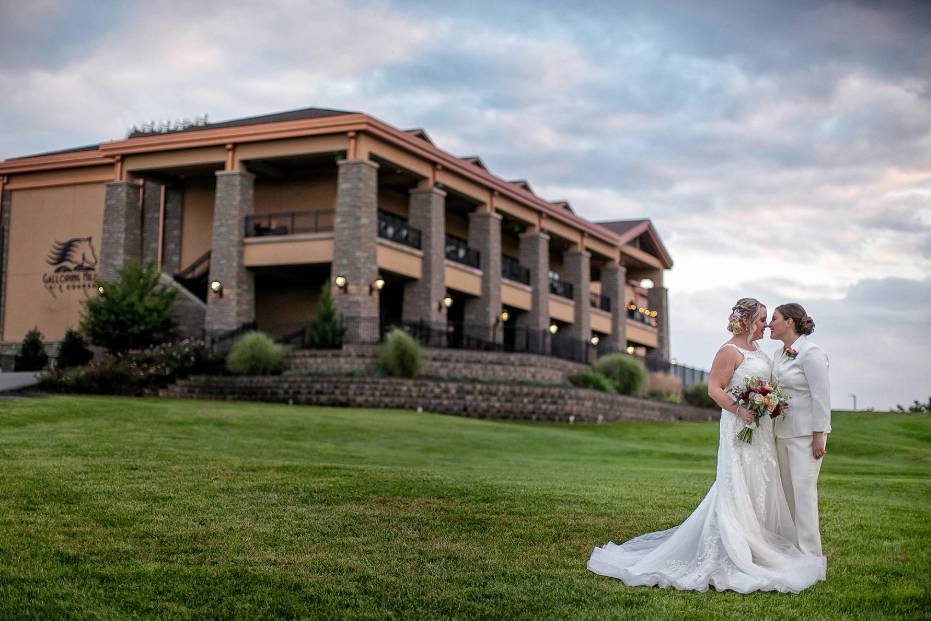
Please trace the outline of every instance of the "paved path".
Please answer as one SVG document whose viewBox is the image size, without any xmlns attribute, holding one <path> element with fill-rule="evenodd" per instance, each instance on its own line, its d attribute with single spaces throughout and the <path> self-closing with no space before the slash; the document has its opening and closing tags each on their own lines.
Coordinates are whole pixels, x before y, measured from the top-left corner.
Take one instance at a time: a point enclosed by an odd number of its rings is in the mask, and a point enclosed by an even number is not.
<svg viewBox="0 0 931 621">
<path fill-rule="evenodd" d="M 21 388 L 32 386 L 38 383 L 38 373 L 34 372 L 0 372 L 0 393 Z"/>
</svg>

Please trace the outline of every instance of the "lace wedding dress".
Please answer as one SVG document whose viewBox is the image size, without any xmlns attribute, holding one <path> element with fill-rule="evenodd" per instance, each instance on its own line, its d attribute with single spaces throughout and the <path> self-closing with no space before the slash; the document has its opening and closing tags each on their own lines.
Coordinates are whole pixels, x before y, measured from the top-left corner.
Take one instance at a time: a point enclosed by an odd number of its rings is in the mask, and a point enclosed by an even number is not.
<svg viewBox="0 0 931 621">
<path fill-rule="evenodd" d="M 795 527 L 785 499 L 778 468 L 772 418 L 762 417 L 758 428 L 754 427 L 752 444 L 747 444 L 737 438 L 744 421 L 723 409 L 721 415 L 716 481 L 694 512 L 678 527 L 637 537 L 620 545 L 610 542 L 592 552 L 587 568 L 595 573 L 620 579 L 629 586 L 657 586 L 688 590 L 706 591 L 708 587 L 745 593 L 756 591 L 798 592 L 826 577 L 825 557 L 804 555 L 797 549 Z M 770 377 L 771 361 L 763 351 L 738 349 L 744 358 L 735 370 L 727 389 L 740 384 L 746 376 Z"/>
</svg>

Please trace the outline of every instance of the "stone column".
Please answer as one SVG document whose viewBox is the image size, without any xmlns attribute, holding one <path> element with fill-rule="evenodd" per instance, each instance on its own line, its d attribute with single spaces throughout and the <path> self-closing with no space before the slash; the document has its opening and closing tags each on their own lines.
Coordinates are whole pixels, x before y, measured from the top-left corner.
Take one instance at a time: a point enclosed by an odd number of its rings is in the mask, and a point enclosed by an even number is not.
<svg viewBox="0 0 931 621">
<path fill-rule="evenodd" d="M 346 290 L 334 290 L 334 301 L 337 311 L 342 314 L 345 324 L 344 343 L 357 343 L 376 342 L 379 338 L 379 303 L 377 291 L 370 295 L 369 286 L 377 278 L 377 164 L 367 160 L 343 160 L 338 163 L 338 178 L 334 238 L 334 256 L 332 265 L 331 282 L 338 276 L 344 276 L 348 282 Z"/>
<path fill-rule="evenodd" d="M 468 328 L 465 332 L 466 336 L 490 342 L 500 343 L 503 338 L 503 328 L 496 323 L 501 310 L 501 215 L 493 212 L 475 212 L 470 214 L 468 238 L 468 245 L 480 252 L 480 267 L 482 271 L 481 292 L 479 298 L 470 298 L 465 303 L 464 320 Z"/>
<path fill-rule="evenodd" d="M 224 332 L 234 330 L 255 320 L 254 274 L 243 265 L 244 217 L 252 213 L 254 206 L 254 174 L 237 171 L 218 171 L 216 175 L 216 184 L 209 277 L 209 281 L 219 281 L 223 287 L 221 296 L 208 291 L 205 326 L 208 337 Z"/>
<path fill-rule="evenodd" d="M 162 185 L 153 181 L 145 180 L 143 186 L 141 256 L 142 262 L 155 264 L 157 262 L 159 225 L 161 217 L 161 203 Z"/>
<path fill-rule="evenodd" d="M 446 193 L 436 187 L 411 190 L 409 204 L 409 224 L 421 231 L 422 266 L 420 279 L 407 283 L 404 290 L 402 317 L 403 322 L 425 322 L 432 328 L 445 330 L 445 313 L 438 309 L 438 303 L 445 294 L 445 201 Z"/>
<path fill-rule="evenodd" d="M 612 327 L 610 338 L 610 348 L 619 351 L 624 351 L 626 347 L 626 321 L 627 315 L 625 306 L 627 302 L 624 298 L 625 292 L 626 269 L 623 265 L 615 264 L 608 264 L 601 271 L 602 295 L 610 300 Z"/>
<path fill-rule="evenodd" d="M 129 261 L 141 261 L 141 210 L 140 199 L 141 189 L 138 184 L 125 181 L 119 181 L 106 184 L 105 203 L 98 275 L 101 280 L 114 280 L 119 270 Z"/>
<path fill-rule="evenodd" d="M 541 231 L 523 233 L 520 237 L 519 246 L 519 263 L 530 270 L 531 302 L 531 310 L 519 316 L 516 323 L 517 327 L 528 332 L 527 349 L 533 353 L 544 353 L 545 333 L 550 321 L 549 312 L 549 236 Z"/>
<path fill-rule="evenodd" d="M 591 335 L 590 254 L 583 249 L 566 253 L 564 260 L 564 272 L 566 281 L 573 285 L 574 308 L 574 320 L 569 332 L 573 338 L 583 342 L 587 349 Z"/>
<path fill-rule="evenodd" d="M 4 340 L 4 327 L 6 303 L 6 289 L 8 277 L 8 264 L 11 217 L 12 192 L 4 189 L 0 195 L 0 341 Z"/>
<path fill-rule="evenodd" d="M 655 286 L 648 290 L 648 301 L 650 308 L 658 312 L 657 320 L 658 340 L 658 345 L 657 349 L 663 361 L 669 361 L 669 321 L 668 298 L 668 291 L 665 287 L 659 286 Z"/>
<path fill-rule="evenodd" d="M 179 272 L 185 266 L 181 266 L 182 216 L 183 189 L 175 186 L 165 186 L 165 205 L 163 229 L 162 272 L 173 275 Z"/>
</svg>

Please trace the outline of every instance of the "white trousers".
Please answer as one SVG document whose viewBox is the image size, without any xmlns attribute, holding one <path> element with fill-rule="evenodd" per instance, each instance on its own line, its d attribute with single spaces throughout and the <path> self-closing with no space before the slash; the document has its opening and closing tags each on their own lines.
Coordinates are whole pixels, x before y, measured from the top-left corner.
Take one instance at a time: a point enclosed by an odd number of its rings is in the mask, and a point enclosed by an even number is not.
<svg viewBox="0 0 931 621">
<path fill-rule="evenodd" d="M 806 554 L 821 556 L 822 552 L 819 519 L 817 483 L 823 459 L 815 459 L 812 455 L 812 436 L 804 436 L 789 438 L 776 438 L 776 445 L 781 479 L 789 508 L 796 525 L 800 550 Z M 825 447 L 827 440 L 827 434 L 825 434 Z"/>
</svg>

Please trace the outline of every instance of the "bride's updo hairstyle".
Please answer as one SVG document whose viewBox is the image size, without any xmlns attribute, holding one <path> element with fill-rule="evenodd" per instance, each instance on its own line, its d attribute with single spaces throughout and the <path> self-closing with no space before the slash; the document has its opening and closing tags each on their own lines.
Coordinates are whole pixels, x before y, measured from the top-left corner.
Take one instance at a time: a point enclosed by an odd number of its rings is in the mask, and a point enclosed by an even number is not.
<svg viewBox="0 0 931 621">
<path fill-rule="evenodd" d="M 740 298 L 733 307 L 728 321 L 727 330 L 735 335 L 741 335 L 750 334 L 753 330 L 753 325 L 763 304 L 754 298 Z"/>
<path fill-rule="evenodd" d="M 804 308 L 795 302 L 781 305 L 776 308 L 784 318 L 793 320 L 796 333 L 800 335 L 810 335 L 814 330 L 815 324 L 812 318 L 808 316 Z"/>
</svg>

